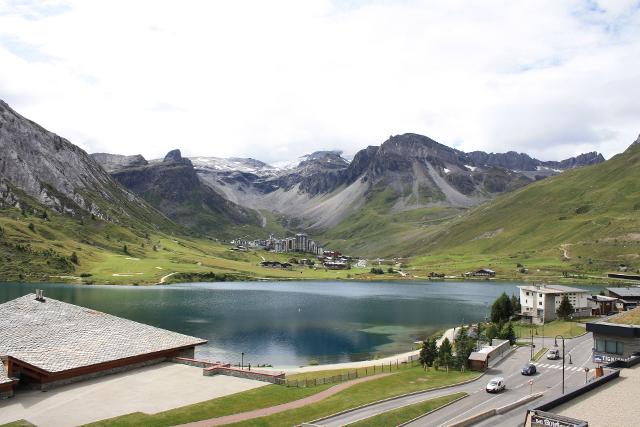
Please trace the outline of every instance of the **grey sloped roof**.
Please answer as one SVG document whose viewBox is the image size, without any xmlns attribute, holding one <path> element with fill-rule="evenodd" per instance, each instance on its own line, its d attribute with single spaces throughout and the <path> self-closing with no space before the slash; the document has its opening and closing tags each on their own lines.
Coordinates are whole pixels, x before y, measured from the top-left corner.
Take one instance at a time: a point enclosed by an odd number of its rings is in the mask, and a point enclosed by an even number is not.
<svg viewBox="0 0 640 427">
<path fill-rule="evenodd" d="M 632 286 L 630 287 L 612 287 L 606 289 L 622 297 L 640 297 L 640 287 L 636 286 Z"/>
<path fill-rule="evenodd" d="M 204 344 L 205 340 L 154 327 L 83 307 L 48 298 L 43 302 L 37 301 L 34 294 L 30 294 L 0 305 L 0 356 L 10 356 L 51 373 L 58 372 L 155 352 Z"/>
</svg>

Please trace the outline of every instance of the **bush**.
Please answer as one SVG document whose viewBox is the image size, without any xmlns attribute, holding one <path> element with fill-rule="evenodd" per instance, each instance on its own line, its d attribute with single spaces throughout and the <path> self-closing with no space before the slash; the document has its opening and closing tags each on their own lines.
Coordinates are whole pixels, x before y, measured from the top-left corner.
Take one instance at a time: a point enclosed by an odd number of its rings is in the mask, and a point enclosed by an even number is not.
<svg viewBox="0 0 640 427">
<path fill-rule="evenodd" d="M 379 275 L 384 274 L 384 272 L 382 268 L 378 268 L 374 267 L 375 268 L 371 268 L 370 273 L 374 274 L 378 274 Z"/>
</svg>

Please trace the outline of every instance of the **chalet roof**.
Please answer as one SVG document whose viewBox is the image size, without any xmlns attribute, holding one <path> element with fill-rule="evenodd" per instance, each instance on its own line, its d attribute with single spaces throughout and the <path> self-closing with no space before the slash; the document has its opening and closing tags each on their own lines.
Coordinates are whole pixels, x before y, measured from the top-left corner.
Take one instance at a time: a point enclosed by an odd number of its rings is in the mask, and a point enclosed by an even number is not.
<svg viewBox="0 0 640 427">
<path fill-rule="evenodd" d="M 58 372 L 156 352 L 189 347 L 206 343 L 205 340 L 169 331 L 79 306 L 48 298 L 43 301 L 37 301 L 34 294 L 29 294 L 0 305 L 0 356 L 9 356 L 51 373 Z"/>
<path fill-rule="evenodd" d="M 486 362 L 488 357 L 488 354 L 489 353 L 480 351 L 481 352 L 472 352 L 469 357 L 468 360 L 472 360 Z"/>
<path fill-rule="evenodd" d="M 636 286 L 632 286 L 630 287 L 615 287 L 607 288 L 607 292 L 608 291 L 617 295 L 624 298 L 625 297 L 640 297 L 640 287 Z"/>
</svg>

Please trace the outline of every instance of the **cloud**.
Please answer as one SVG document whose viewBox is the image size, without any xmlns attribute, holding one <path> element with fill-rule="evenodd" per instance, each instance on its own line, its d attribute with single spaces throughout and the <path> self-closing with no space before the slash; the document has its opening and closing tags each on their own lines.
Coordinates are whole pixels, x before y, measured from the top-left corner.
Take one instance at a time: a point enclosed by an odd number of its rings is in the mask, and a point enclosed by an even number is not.
<svg viewBox="0 0 640 427">
<path fill-rule="evenodd" d="M 351 1 L 307 0 L 216 2 L 196 1 L 174 2 L 138 1 L 87 2 L 77 1 L 49 3 L 27 2 L 0 3 L 0 95 L 23 114 L 89 150 L 160 157 L 174 147 L 189 155 L 254 157 L 270 162 L 292 159 L 315 150 L 338 147 L 350 154 L 368 145 L 378 145 L 393 133 L 418 132 L 463 150 L 523 151 L 544 159 L 557 159 L 596 149 L 608 157 L 625 149 L 640 131 L 640 12 L 637 1 L 482 1 Z"/>
</svg>

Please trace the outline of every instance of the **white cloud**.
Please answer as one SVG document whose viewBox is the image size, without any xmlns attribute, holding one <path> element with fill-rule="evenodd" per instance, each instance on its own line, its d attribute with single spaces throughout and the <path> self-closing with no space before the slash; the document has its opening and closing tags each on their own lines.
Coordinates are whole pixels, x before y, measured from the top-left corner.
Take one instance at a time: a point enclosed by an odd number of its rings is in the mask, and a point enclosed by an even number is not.
<svg viewBox="0 0 640 427">
<path fill-rule="evenodd" d="M 524 151 L 544 159 L 557 159 L 592 150 L 602 151 L 607 157 L 625 149 L 640 131 L 640 11 L 637 2 L 533 1 L 512 2 L 426 1 L 246 1 L 226 2 L 110 1 L 0 2 L 0 96 L 23 114 L 89 150 L 160 157 L 174 147 L 189 155 L 249 156 L 269 161 L 290 159 L 316 149 L 341 148 L 348 153 L 383 142 L 390 134 L 417 132 L 464 150 Z"/>
</svg>

